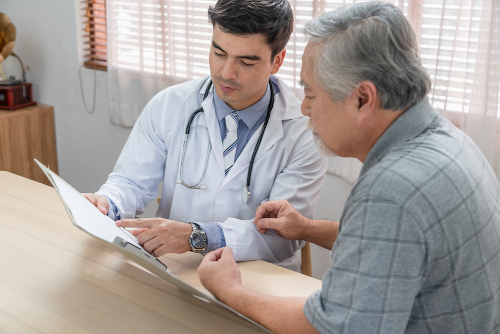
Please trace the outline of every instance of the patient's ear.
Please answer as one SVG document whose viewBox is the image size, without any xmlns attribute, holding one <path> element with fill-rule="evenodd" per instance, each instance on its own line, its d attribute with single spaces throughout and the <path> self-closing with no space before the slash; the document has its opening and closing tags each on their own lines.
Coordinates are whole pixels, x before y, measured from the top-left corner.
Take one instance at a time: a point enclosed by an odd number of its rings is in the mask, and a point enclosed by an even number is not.
<svg viewBox="0 0 500 334">
<path fill-rule="evenodd" d="M 358 109 L 359 117 L 364 118 L 369 117 L 373 112 L 375 110 L 379 107 L 379 99 L 377 93 L 377 88 L 373 82 L 369 81 L 362 81 L 354 91 L 356 95 L 357 100 L 358 104 Z"/>
<path fill-rule="evenodd" d="M 372 116 L 374 111 L 380 107 L 380 101 L 378 97 L 377 90 L 376 86 L 370 81 L 363 81 L 357 86 L 353 92 L 355 96 L 357 105 L 357 110 L 358 114 L 357 116 L 359 124 L 367 120 Z"/>
</svg>

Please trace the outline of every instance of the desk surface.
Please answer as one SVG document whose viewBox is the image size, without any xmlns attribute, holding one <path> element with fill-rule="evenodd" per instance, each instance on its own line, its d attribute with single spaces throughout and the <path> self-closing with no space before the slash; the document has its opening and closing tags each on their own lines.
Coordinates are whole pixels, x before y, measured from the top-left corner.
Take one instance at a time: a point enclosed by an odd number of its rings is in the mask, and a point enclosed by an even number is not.
<svg viewBox="0 0 500 334">
<path fill-rule="evenodd" d="M 73 226 L 56 192 L 53 188 L 7 172 L 0 172 L 0 269 L 0 333 L 242 333 L 260 332 L 227 310 L 211 305 L 183 292 L 161 279 L 144 270 L 95 239 Z M 320 281 L 262 261 L 239 262 L 244 286 L 261 292 L 279 296 L 307 296 L 322 287 Z M 199 254 L 188 253 L 181 255 L 168 255 L 161 258 L 171 272 L 202 289 L 195 270 L 202 258 Z"/>
</svg>

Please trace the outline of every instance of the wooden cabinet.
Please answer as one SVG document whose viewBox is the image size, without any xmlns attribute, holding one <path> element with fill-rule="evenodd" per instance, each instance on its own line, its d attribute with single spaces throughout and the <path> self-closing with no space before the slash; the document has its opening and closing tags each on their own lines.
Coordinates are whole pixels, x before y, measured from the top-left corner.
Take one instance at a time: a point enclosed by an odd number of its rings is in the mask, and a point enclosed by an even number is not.
<svg viewBox="0 0 500 334">
<path fill-rule="evenodd" d="M 41 104 L 36 105 L 12 111 L 0 111 L 0 170 L 5 170 L 30 179 L 49 185 L 51 185 L 42 171 L 32 159 L 38 159 L 43 165 L 49 165 L 50 169 L 58 174 L 56 142 L 55 137 L 54 111 L 53 107 Z"/>
</svg>

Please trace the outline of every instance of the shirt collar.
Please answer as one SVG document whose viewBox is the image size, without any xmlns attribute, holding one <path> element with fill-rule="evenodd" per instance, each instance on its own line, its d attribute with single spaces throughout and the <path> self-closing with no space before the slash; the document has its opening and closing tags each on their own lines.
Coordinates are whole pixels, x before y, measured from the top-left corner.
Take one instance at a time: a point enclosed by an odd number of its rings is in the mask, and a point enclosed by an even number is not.
<svg viewBox="0 0 500 334">
<path fill-rule="evenodd" d="M 439 115 L 432 107 L 429 103 L 427 97 L 426 97 L 418 103 L 407 110 L 396 119 L 382 135 L 377 141 L 370 151 L 366 158 L 361 171 L 360 176 L 364 174 L 374 165 L 393 147 L 403 142 L 415 137 L 424 131 Z"/>
<path fill-rule="evenodd" d="M 262 98 L 259 101 L 247 108 L 236 112 L 240 120 L 244 122 L 248 129 L 252 129 L 253 127 L 261 117 L 267 110 L 269 103 L 271 94 L 269 85 L 267 85 L 266 91 Z M 232 112 L 234 112 L 234 110 L 228 106 L 225 102 L 220 99 L 214 89 L 214 104 L 217 117 L 219 122 Z"/>
</svg>

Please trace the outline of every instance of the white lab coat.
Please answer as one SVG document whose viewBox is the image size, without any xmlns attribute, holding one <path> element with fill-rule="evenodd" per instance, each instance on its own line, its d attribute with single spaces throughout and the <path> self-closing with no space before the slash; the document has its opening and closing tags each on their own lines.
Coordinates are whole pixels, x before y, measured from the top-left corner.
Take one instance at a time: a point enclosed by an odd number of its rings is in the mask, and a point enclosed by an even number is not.
<svg viewBox="0 0 500 334">
<path fill-rule="evenodd" d="M 216 223 L 222 228 L 227 246 L 231 247 L 236 261 L 261 259 L 300 272 L 300 264 L 295 252 L 302 247 L 303 242 L 289 241 L 270 231 L 263 235 L 257 231 L 253 218 L 257 207 L 265 200 L 287 199 L 303 216 L 312 218 L 326 169 L 326 160 L 317 153 L 311 133 L 305 126 L 306 118 L 301 114 L 299 101 L 288 86 L 276 77 L 272 76 L 280 91 L 276 96 L 270 119 L 254 163 L 250 187 L 251 196 L 246 204 L 242 199 L 242 188 L 246 183 L 249 162 L 262 127 L 254 133 L 228 174 L 224 178 L 223 146 L 213 100 L 214 88 L 202 103 L 208 77 L 169 87 L 159 93 L 150 101 L 137 121 L 112 173 L 97 194 L 106 195 L 118 206 L 123 218 L 131 218 L 143 212 L 148 203 L 157 197 L 159 183 L 163 181 L 162 196 L 156 216 L 186 222 Z M 202 175 L 208 144 L 208 135 L 212 145 L 206 175 L 202 183 L 206 190 L 190 189 L 176 182 L 179 178 L 180 161 L 185 130 L 189 117 L 201 104 L 205 114 L 199 113 L 193 121 L 184 164 L 184 181 L 188 184 L 195 184 Z"/>
</svg>

